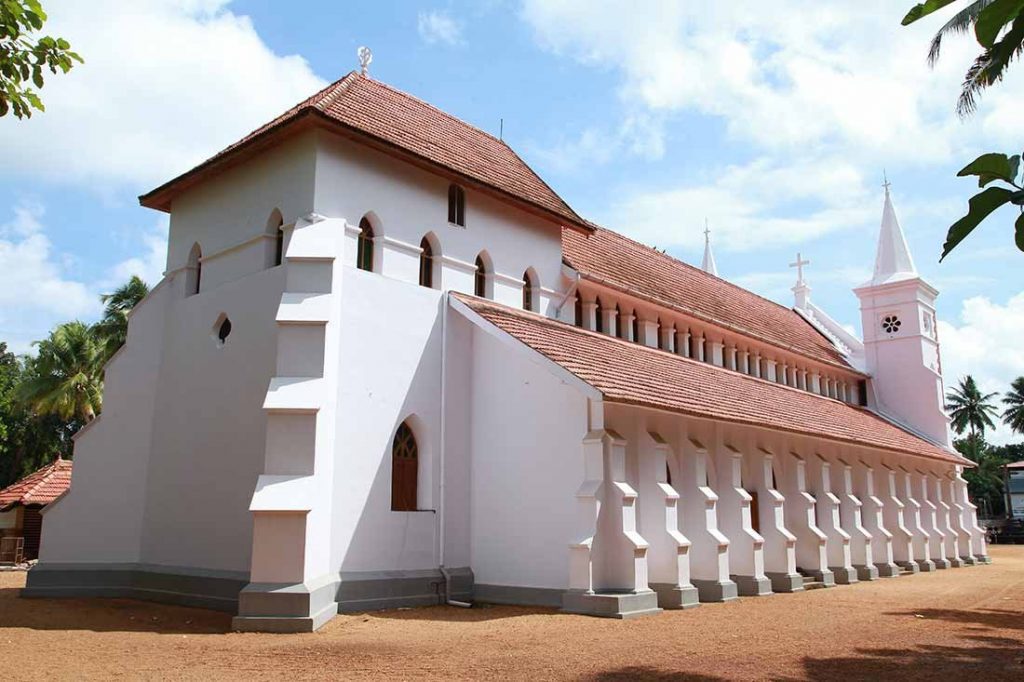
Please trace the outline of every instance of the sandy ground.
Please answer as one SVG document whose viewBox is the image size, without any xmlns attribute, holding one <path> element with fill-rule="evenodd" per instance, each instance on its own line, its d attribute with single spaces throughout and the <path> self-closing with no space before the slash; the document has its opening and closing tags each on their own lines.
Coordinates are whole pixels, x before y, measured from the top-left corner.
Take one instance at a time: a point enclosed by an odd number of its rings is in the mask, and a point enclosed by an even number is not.
<svg viewBox="0 0 1024 682">
<path fill-rule="evenodd" d="M 810 679 L 1024 679 L 1024 546 L 993 546 L 994 565 L 950 570 L 798 594 L 753 598 L 624 622 L 566 615 L 549 610 L 506 607 L 473 608 L 436 607 L 340 616 L 316 633 L 304 635 L 271 635 L 231 632 L 228 614 L 125 600 L 28 600 L 17 597 L 24 573 L 0 573 L 0 679 L 308 679 L 369 678 L 502 679 Z"/>
</svg>

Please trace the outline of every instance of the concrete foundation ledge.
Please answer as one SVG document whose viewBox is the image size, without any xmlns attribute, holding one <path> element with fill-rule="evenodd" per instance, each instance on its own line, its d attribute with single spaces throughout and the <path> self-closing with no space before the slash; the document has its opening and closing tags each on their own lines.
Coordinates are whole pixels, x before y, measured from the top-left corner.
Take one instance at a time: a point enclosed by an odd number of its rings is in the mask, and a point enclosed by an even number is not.
<svg viewBox="0 0 1024 682">
<path fill-rule="evenodd" d="M 340 612 L 348 612 L 378 610 L 393 608 L 444 604 L 446 579 L 439 569 L 388 571 L 342 571 L 336 597 Z M 446 569 L 452 575 L 453 599 L 466 602 L 472 598 L 472 572 L 467 569 Z"/>
<path fill-rule="evenodd" d="M 865 581 L 870 581 L 877 580 L 880 574 L 878 568 L 874 565 L 855 565 L 854 568 L 858 580 Z"/>
<path fill-rule="evenodd" d="M 797 573 L 787 574 L 789 573 L 774 573 L 770 572 L 765 575 L 770 580 L 772 592 L 787 593 L 804 591 L 804 583 L 803 576 Z"/>
<path fill-rule="evenodd" d="M 919 573 L 921 569 L 920 565 L 915 561 L 902 561 L 896 563 L 902 571 L 908 571 L 913 574 Z"/>
<path fill-rule="evenodd" d="M 894 577 L 898 577 L 901 573 L 900 567 L 894 563 L 877 563 L 875 566 L 878 576 L 882 578 Z"/>
<path fill-rule="evenodd" d="M 828 567 L 834 576 L 835 583 L 840 585 L 853 584 L 858 582 L 857 572 L 855 568 L 837 567 Z"/>
<path fill-rule="evenodd" d="M 674 610 L 692 608 L 699 605 L 699 594 L 697 588 L 691 585 L 681 586 L 665 583 L 651 583 L 650 587 L 657 593 L 657 603 L 660 608 Z"/>
<path fill-rule="evenodd" d="M 804 575 L 811 578 L 813 581 L 821 583 L 825 587 L 834 587 L 837 583 L 835 576 L 832 570 L 827 568 L 821 570 L 811 569 L 804 571 Z"/>
<path fill-rule="evenodd" d="M 472 598 L 474 602 L 509 605 L 552 607 L 562 607 L 564 590 L 558 589 L 480 584 L 474 584 Z"/>
<path fill-rule="evenodd" d="M 730 575 L 730 579 L 737 585 L 737 591 L 740 596 L 766 596 L 772 594 L 771 581 L 765 576 L 758 577 L 754 576 Z"/>
<path fill-rule="evenodd" d="M 652 590 L 634 593 L 602 592 L 587 592 L 576 590 L 571 590 L 563 593 L 562 607 L 564 612 L 603 617 L 625 619 L 660 613 L 662 609 L 658 607 L 657 594 Z"/>
<path fill-rule="evenodd" d="M 29 571 L 21 596 L 28 598 L 102 597 L 111 598 L 128 598 L 223 611 L 234 613 L 238 606 L 238 595 L 248 582 L 248 573 L 241 572 L 135 563 L 55 563 L 47 562 L 38 564 Z"/>
<path fill-rule="evenodd" d="M 736 584 L 731 580 L 720 581 L 691 579 L 692 584 L 698 589 L 700 602 L 716 603 L 730 601 L 738 598 L 738 589 Z"/>
</svg>

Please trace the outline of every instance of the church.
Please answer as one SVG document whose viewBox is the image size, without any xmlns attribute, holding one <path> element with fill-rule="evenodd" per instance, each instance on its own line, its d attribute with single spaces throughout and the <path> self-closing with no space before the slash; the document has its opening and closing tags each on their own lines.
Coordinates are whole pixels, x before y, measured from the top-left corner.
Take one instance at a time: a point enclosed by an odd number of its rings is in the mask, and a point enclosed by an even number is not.
<svg viewBox="0 0 1024 682">
<path fill-rule="evenodd" d="M 230 611 L 239 631 L 313 631 L 340 612 L 435 604 L 499 603 L 557 607 L 573 613 L 625 618 L 718 602 L 988 563 L 986 545 L 961 471 L 971 464 L 951 448 L 934 305 L 938 292 L 917 274 L 886 187 L 873 277 L 853 292 L 860 301 L 863 339 L 852 335 L 812 301 L 799 256 L 793 307 L 780 306 L 718 277 L 709 240 L 700 269 L 583 219 L 503 141 L 368 76 L 364 65 L 196 167 L 140 197 L 141 205 L 171 215 L 165 277 L 131 313 L 126 343 L 106 366 L 104 412 L 77 434 L 71 489 L 44 510 L 40 562 L 29 572 L 24 597 L 102 596 L 150 599 Z"/>
</svg>

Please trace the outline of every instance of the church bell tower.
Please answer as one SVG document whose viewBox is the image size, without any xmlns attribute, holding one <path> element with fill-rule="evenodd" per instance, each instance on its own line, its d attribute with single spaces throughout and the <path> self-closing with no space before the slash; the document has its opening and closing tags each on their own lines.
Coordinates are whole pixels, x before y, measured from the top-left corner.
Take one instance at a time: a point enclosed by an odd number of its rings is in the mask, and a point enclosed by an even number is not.
<svg viewBox="0 0 1024 682">
<path fill-rule="evenodd" d="M 938 292 L 918 275 L 892 203 L 888 181 L 885 185 L 884 205 L 873 276 L 871 280 L 854 291 L 860 300 L 866 368 L 871 377 L 869 399 L 876 409 L 936 443 L 950 446 L 949 420 L 944 409 L 944 390 L 934 305 Z"/>
</svg>

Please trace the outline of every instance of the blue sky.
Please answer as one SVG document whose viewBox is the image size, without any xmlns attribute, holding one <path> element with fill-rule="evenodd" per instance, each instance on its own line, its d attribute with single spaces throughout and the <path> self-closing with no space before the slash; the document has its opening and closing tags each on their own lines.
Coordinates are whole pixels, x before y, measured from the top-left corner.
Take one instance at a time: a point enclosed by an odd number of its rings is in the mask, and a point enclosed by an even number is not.
<svg viewBox="0 0 1024 682">
<path fill-rule="evenodd" d="M 860 328 L 852 287 L 869 277 L 881 210 L 883 168 L 891 179 L 896 207 L 921 274 L 940 289 L 940 332 L 947 378 L 972 371 L 988 390 L 1000 390 L 1024 369 L 1023 255 L 1012 249 L 1011 214 L 998 215 L 941 265 L 936 260 L 947 226 L 963 213 L 972 185 L 953 176 L 966 161 L 984 151 L 1017 149 L 1024 66 L 983 99 L 976 117 L 962 124 L 953 113 L 957 87 L 975 49 L 967 39 L 949 41 L 935 71 L 924 64 L 928 38 L 941 19 L 906 29 L 898 26 L 905 4 L 879 0 L 815 4 L 784 0 L 745 7 L 650 0 L 634 7 L 605 1 L 375 2 L 175 0 L 97 1 L 49 0 L 50 31 L 67 37 L 87 60 L 67 77 L 50 79 L 43 94 L 49 110 L 28 121 L 0 119 L 0 146 L 9 152 L 0 170 L 0 337 L 22 352 L 59 320 L 96 317 L 99 295 L 135 271 L 154 282 L 162 270 L 166 219 L 137 205 L 137 195 L 190 167 L 356 65 L 355 48 L 368 44 L 375 54 L 370 74 L 496 134 L 504 118 L 504 137 L 579 213 L 695 264 L 701 257 L 703 219 L 708 218 L 721 275 L 788 306 L 794 274 L 787 266 L 798 250 L 813 261 L 807 272 L 814 299 L 842 323 Z"/>
</svg>

